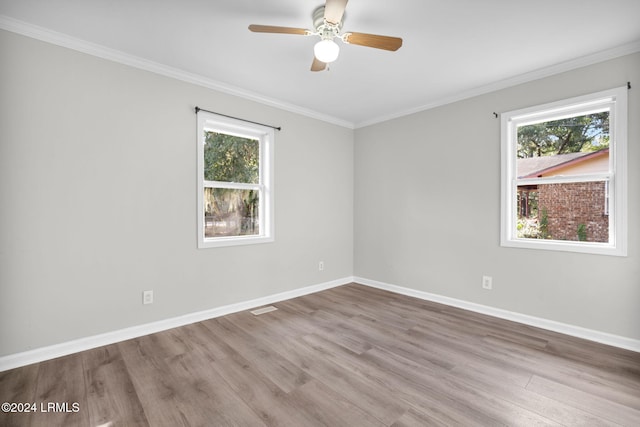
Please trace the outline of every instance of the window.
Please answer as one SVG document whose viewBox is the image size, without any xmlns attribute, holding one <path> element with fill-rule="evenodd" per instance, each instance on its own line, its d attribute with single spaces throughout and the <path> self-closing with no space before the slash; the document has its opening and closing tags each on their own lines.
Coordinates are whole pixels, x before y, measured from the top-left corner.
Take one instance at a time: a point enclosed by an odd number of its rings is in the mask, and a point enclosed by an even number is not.
<svg viewBox="0 0 640 427">
<path fill-rule="evenodd" d="M 198 191 L 197 195 L 198 213 L 198 247 L 202 248 L 259 243 L 273 241 L 273 205 L 272 172 L 274 131 L 270 128 L 210 113 L 200 110 L 197 115 L 198 137 Z"/>
<path fill-rule="evenodd" d="M 501 246 L 580 252 L 626 256 L 626 240 L 627 218 L 626 205 L 627 91 L 626 87 L 501 114 L 502 156 L 502 189 Z"/>
</svg>

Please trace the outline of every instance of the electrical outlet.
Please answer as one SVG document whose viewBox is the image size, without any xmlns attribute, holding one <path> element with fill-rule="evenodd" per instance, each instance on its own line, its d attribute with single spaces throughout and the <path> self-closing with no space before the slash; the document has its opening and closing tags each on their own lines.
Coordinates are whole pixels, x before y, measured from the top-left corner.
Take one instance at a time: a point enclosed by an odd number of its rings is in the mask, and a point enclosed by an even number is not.
<svg viewBox="0 0 640 427">
<path fill-rule="evenodd" d="M 490 276 L 483 276 L 482 279 L 482 288 L 484 289 L 491 290 L 492 288 L 492 277 Z"/>
<path fill-rule="evenodd" d="M 143 304 L 145 305 L 154 303 L 153 302 L 153 290 L 145 290 L 147 291 L 143 291 Z"/>
<path fill-rule="evenodd" d="M 323 261 L 319 261 L 318 265 L 318 269 L 319 271 L 323 271 L 324 269 L 324 263 Z"/>
</svg>

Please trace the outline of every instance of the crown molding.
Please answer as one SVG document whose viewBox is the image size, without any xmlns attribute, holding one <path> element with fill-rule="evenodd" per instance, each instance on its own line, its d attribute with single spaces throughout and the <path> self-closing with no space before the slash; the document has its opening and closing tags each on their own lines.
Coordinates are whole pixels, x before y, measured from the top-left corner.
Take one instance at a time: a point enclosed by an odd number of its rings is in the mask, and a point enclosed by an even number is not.
<svg viewBox="0 0 640 427">
<path fill-rule="evenodd" d="M 0 29 L 8 31 L 59 46 L 132 67 L 181 81 L 242 98 L 272 107 L 351 129 L 355 128 L 354 123 L 309 109 L 275 99 L 200 75 L 162 64 L 64 34 L 9 17 L 5 15 L 0 15 Z"/>
<path fill-rule="evenodd" d="M 245 99 L 350 129 L 356 129 L 399 118 L 470 98 L 532 81 L 635 53 L 640 51 L 640 40 L 533 71 L 441 98 L 432 102 L 394 113 L 355 123 L 272 98 L 206 77 L 152 61 L 38 26 L 0 14 L 0 28 L 5 30 L 129 66 Z"/>
<path fill-rule="evenodd" d="M 431 103 L 419 106 L 388 115 L 356 123 L 353 128 L 357 129 L 417 113 L 477 96 L 493 92 L 518 85 L 587 66 L 635 53 L 640 52 L 640 40 L 638 40 L 627 44 L 564 62 L 498 81 L 487 85 L 481 86 L 446 97 L 437 100 Z M 619 84 L 626 84 L 626 81 Z"/>
</svg>

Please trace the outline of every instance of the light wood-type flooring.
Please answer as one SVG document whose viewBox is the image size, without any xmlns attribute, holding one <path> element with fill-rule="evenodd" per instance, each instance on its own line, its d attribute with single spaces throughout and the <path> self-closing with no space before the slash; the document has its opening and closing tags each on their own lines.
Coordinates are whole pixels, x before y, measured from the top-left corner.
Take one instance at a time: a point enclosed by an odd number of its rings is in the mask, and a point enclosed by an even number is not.
<svg viewBox="0 0 640 427">
<path fill-rule="evenodd" d="M 36 403 L 38 413 L 0 413 L 0 426 L 293 426 L 500 426 L 609 426 L 613 425 L 640 426 L 640 354 L 454 308 L 359 285 L 351 284 L 274 304 L 279 310 L 257 316 L 242 312 L 0 373 L 0 402 Z M 66 404 L 68 412 L 42 412 L 50 402 Z"/>
</svg>

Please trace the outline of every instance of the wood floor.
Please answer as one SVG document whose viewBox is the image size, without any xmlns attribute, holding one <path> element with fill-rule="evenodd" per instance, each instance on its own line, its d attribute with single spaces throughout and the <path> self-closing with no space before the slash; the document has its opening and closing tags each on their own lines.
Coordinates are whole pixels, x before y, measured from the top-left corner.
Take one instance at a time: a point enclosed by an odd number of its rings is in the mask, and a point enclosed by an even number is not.
<svg viewBox="0 0 640 427">
<path fill-rule="evenodd" d="M 350 426 L 499 426 L 563 425 L 568 426 L 640 426 L 640 354 L 355 284 L 348 285 L 275 304 L 279 310 L 257 316 L 242 312 L 0 373 L 0 402 L 36 403 L 38 413 L 0 413 L 0 426 Z M 51 402 L 62 404 L 56 411 L 43 412 Z"/>
</svg>

